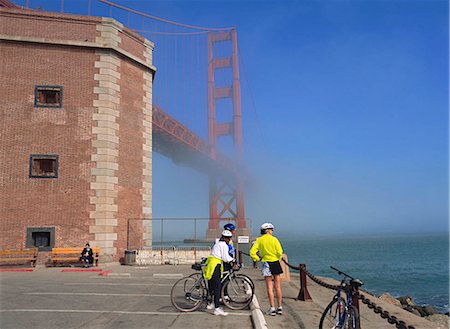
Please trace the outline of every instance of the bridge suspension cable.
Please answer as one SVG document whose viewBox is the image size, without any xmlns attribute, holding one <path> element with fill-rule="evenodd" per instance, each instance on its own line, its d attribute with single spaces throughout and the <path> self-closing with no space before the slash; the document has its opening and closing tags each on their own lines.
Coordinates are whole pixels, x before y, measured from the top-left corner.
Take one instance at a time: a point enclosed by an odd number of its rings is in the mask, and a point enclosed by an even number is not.
<svg viewBox="0 0 450 329">
<path fill-rule="evenodd" d="M 234 27 L 217 28 L 203 27 L 186 24 L 162 18 L 152 15 L 141 12 L 115 3 L 107 0 L 98 0 L 101 2 L 109 5 L 115 7 L 119 8 L 138 15 L 156 20 L 162 22 L 182 27 L 206 31 L 223 31 L 232 30 L 233 28 Z"/>
<path fill-rule="evenodd" d="M 138 29 L 131 29 L 135 32 L 140 33 L 147 33 L 153 35 L 175 36 L 187 36 L 200 35 L 209 33 L 209 31 L 188 32 L 168 32 L 154 31 Z"/>
</svg>

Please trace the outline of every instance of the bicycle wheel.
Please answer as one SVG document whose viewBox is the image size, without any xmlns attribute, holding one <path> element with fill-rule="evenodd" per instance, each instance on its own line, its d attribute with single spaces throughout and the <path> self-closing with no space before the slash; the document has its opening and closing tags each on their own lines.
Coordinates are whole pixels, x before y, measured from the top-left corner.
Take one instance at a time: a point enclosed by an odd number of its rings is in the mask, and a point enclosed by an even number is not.
<svg viewBox="0 0 450 329">
<path fill-rule="evenodd" d="M 333 329 L 342 328 L 341 323 L 344 314 L 345 308 L 345 301 L 342 299 L 339 300 L 335 297 L 328 305 L 323 312 L 320 320 L 319 329 Z"/>
<path fill-rule="evenodd" d="M 192 277 L 197 280 L 201 278 L 202 276 L 202 272 L 198 271 L 200 272 L 195 272 L 188 276 L 191 277 Z"/>
<path fill-rule="evenodd" d="M 206 285 L 205 281 L 202 277 L 202 273 L 200 272 L 196 272 L 190 275 L 188 276 L 198 281 L 206 290 Z M 189 292 L 191 288 L 189 285 L 190 280 L 186 280 L 184 286 L 185 292 Z"/>
<path fill-rule="evenodd" d="M 245 278 L 249 281 L 251 285 L 253 290 L 255 290 L 255 286 L 254 283 L 250 277 L 244 274 L 236 274 L 236 277 L 241 277 Z"/>
<path fill-rule="evenodd" d="M 354 307 L 353 305 L 348 308 L 348 311 L 344 321 L 343 329 L 357 329 L 359 324 L 359 316 L 358 311 L 355 306 Z"/>
<path fill-rule="evenodd" d="M 252 300 L 254 293 L 254 289 L 250 280 L 243 276 L 234 276 L 223 284 L 221 291 L 221 296 L 224 303 L 229 309 L 239 310 L 243 309 L 249 305 Z"/>
<path fill-rule="evenodd" d="M 195 310 L 199 308 L 203 301 L 206 296 L 206 290 L 204 286 L 203 279 L 197 280 L 191 277 L 185 277 L 178 280 L 172 287 L 170 296 L 171 300 L 173 306 L 180 311 L 185 312 L 190 312 Z"/>
</svg>

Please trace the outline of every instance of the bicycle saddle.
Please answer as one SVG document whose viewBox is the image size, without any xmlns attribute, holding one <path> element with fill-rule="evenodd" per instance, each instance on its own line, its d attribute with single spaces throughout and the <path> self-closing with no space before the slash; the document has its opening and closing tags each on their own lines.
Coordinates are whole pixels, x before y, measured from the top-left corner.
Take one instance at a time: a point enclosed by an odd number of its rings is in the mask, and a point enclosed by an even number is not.
<svg viewBox="0 0 450 329">
<path fill-rule="evenodd" d="M 202 264 L 200 263 L 195 263 L 191 265 L 191 268 L 195 270 L 201 270 L 202 268 Z"/>
<path fill-rule="evenodd" d="M 350 282 L 351 286 L 356 287 L 357 287 L 357 288 L 362 286 L 364 284 L 361 280 L 357 279 L 354 279 L 350 280 Z"/>
</svg>

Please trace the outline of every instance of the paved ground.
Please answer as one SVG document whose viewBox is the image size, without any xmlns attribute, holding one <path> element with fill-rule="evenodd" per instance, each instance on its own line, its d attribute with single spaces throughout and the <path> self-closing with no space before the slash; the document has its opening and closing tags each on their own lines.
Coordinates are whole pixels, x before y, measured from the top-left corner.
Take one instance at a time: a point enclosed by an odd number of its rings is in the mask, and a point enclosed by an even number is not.
<svg viewBox="0 0 450 329">
<path fill-rule="evenodd" d="M 269 328 L 293 328 L 314 329 L 318 328 L 321 313 L 332 297 L 333 291 L 323 288 L 308 279 L 308 289 L 314 301 L 309 303 L 295 300 L 299 290 L 299 276 L 291 276 L 291 282 L 282 284 L 284 296 L 284 316 L 273 316 L 265 315 L 265 319 L 254 317 L 252 323 L 252 312 L 248 310 L 237 311 L 227 310 L 231 314 L 226 317 L 215 316 L 206 311 L 205 305 L 198 311 L 190 313 L 181 313 L 172 307 L 169 296 L 172 285 L 179 277 L 192 273 L 190 266 L 156 266 L 144 267 L 124 266 L 109 264 L 100 267 L 105 271 L 112 271 L 107 275 L 101 275 L 97 272 L 74 273 L 61 271 L 68 268 L 52 268 L 38 267 L 32 272 L 19 273 L 15 272 L 0 272 L 0 328 L 5 329 L 31 328 L 36 329 L 77 328 L 184 328 L 233 328 L 238 329 L 255 328 L 265 328 L 264 320 Z M 440 326 L 379 300 L 374 300 L 377 304 L 417 329 L 443 329 L 449 326 Z M 396 328 L 364 305 L 361 305 L 362 329 Z M 266 311 L 269 305 L 267 300 L 264 283 L 257 268 L 241 270 L 252 277 L 256 285 L 256 295 L 262 311 Z"/>
<path fill-rule="evenodd" d="M 106 276 L 101 276 L 94 272 L 78 273 L 69 273 L 61 272 L 62 268 L 49 268 L 39 267 L 32 272 L 21 273 L 13 272 L 0 272 L 1 284 L 0 311 L 0 328 L 7 329 L 34 328 L 33 329 L 81 328 L 198 328 L 252 328 L 250 310 L 230 311 L 232 316 L 220 317 L 208 313 L 204 306 L 199 311 L 191 313 L 180 313 L 170 304 L 170 290 L 174 282 L 182 276 L 193 272 L 189 266 L 164 266 L 138 267 L 111 265 L 102 267 L 103 270 L 113 270 Z"/>
</svg>

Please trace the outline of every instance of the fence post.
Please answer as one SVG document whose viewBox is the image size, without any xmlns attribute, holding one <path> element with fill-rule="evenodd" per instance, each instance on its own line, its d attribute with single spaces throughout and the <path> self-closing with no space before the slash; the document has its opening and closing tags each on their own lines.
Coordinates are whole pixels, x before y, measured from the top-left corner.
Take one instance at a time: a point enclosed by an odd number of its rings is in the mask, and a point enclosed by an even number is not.
<svg viewBox="0 0 450 329">
<path fill-rule="evenodd" d="M 306 274 L 305 269 L 306 271 L 306 266 L 305 264 L 301 264 L 299 265 L 300 271 L 300 290 L 298 295 L 297 300 L 304 301 L 312 301 L 312 299 L 308 291 L 307 286 Z"/>
<path fill-rule="evenodd" d="M 195 217 L 194 222 L 194 243 L 197 243 L 197 220 Z"/>
<path fill-rule="evenodd" d="M 164 220 L 165 219 L 161 218 L 161 222 L 160 237 L 160 244 L 162 248 L 163 242 L 163 232 L 164 226 L 163 222 Z"/>
<path fill-rule="evenodd" d="M 358 328 L 356 329 L 361 329 L 361 325 L 360 321 L 361 317 L 360 316 L 359 303 L 358 292 L 355 290 L 353 290 L 352 295 L 352 304 L 356 309 L 358 313 Z"/>
</svg>

